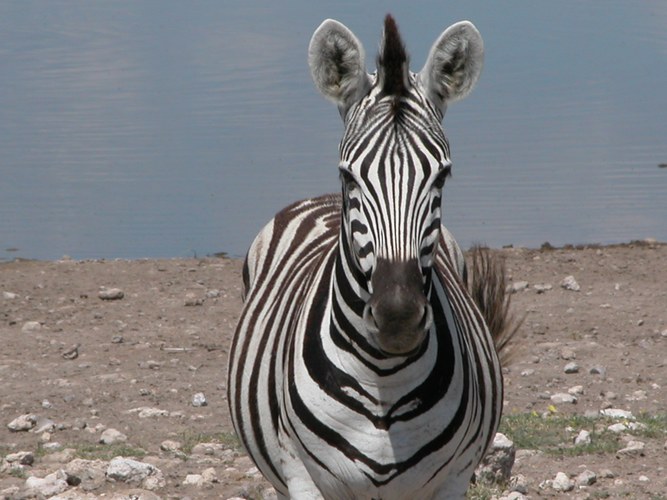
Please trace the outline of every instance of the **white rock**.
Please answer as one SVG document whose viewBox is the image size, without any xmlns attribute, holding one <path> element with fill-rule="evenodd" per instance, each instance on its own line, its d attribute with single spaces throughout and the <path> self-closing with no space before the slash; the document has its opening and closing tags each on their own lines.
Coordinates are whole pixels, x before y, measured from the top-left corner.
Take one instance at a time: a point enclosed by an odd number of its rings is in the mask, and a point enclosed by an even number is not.
<svg viewBox="0 0 667 500">
<path fill-rule="evenodd" d="M 571 291 L 580 291 L 580 286 L 572 275 L 570 275 L 566 277 L 561 281 L 560 286 L 565 289 Z"/>
<path fill-rule="evenodd" d="M 18 463 L 22 465 L 32 465 L 34 462 L 34 454 L 29 451 L 20 451 L 18 452 L 12 453 L 5 456 L 4 459 L 9 463 Z"/>
<path fill-rule="evenodd" d="M 569 374 L 571 374 L 578 373 L 580 369 L 579 365 L 575 362 L 570 362 L 565 365 L 564 369 L 564 373 Z"/>
<path fill-rule="evenodd" d="M 145 488 L 151 490 L 164 486 L 165 482 L 161 471 L 156 467 L 150 464 L 122 457 L 115 457 L 109 464 L 106 473 L 107 477 L 121 482 L 132 483 L 139 483 Z"/>
<path fill-rule="evenodd" d="M 28 333 L 37 331 L 41 330 L 42 327 L 40 322 L 36 321 L 26 321 L 23 325 L 21 329 L 22 333 Z"/>
<path fill-rule="evenodd" d="M 516 293 L 520 291 L 525 290 L 529 285 L 527 281 L 517 281 L 512 283 L 508 286 L 508 288 L 510 293 Z"/>
<path fill-rule="evenodd" d="M 124 296 L 124 291 L 119 288 L 102 288 L 98 293 L 98 297 L 103 300 L 121 300 Z"/>
<path fill-rule="evenodd" d="M 161 450 L 171 452 L 179 452 L 182 446 L 181 443 L 176 441 L 170 440 L 164 440 L 160 445 Z"/>
<path fill-rule="evenodd" d="M 638 481 L 643 482 L 650 482 L 650 478 L 644 475 L 640 475 L 638 478 Z"/>
<path fill-rule="evenodd" d="M 626 446 L 626 447 L 622 449 L 617 451 L 617 456 L 644 456 L 645 443 L 640 441 L 629 441 Z"/>
<path fill-rule="evenodd" d="M 557 393 L 550 396 L 550 400 L 555 404 L 577 404 L 577 399 L 574 395 L 565 393 Z"/>
<path fill-rule="evenodd" d="M 187 486 L 187 485 L 200 487 L 204 485 L 204 481 L 202 475 L 198 474 L 187 474 L 182 484 Z"/>
<path fill-rule="evenodd" d="M 590 432 L 586 430 L 581 430 L 575 438 L 574 443 L 575 445 L 580 446 L 584 446 L 590 444 L 591 442 Z"/>
<path fill-rule="evenodd" d="M 109 428 L 104 430 L 101 435 L 99 441 L 100 443 L 109 445 L 110 444 L 127 441 L 127 436 L 121 432 L 113 428 Z"/>
<path fill-rule="evenodd" d="M 562 472 L 557 472 L 556 476 L 552 482 L 552 488 L 557 491 L 565 492 L 570 491 L 574 488 L 574 483 L 566 474 Z"/>
<path fill-rule="evenodd" d="M 108 462 L 101 460 L 87 460 L 78 458 L 70 461 L 64 468 L 69 483 L 85 491 L 92 491 L 101 488 L 106 483 L 106 470 L 108 466 Z"/>
<path fill-rule="evenodd" d="M 199 393 L 194 394 L 193 398 L 192 399 L 192 406 L 196 407 L 200 407 L 207 406 L 208 404 L 205 396 L 204 393 L 199 392 Z"/>
<path fill-rule="evenodd" d="M 42 478 L 32 476 L 27 479 L 25 483 L 25 487 L 30 490 L 46 497 L 50 497 L 66 491 L 68 487 L 66 479 L 67 477 L 63 470 L 59 470 Z"/>
<path fill-rule="evenodd" d="M 552 289 L 552 285 L 550 284 L 535 284 L 533 287 L 536 291 L 539 294 L 544 293 Z"/>
<path fill-rule="evenodd" d="M 7 426 L 10 431 L 14 432 L 27 431 L 35 427 L 38 419 L 37 415 L 31 414 L 25 414 L 16 418 L 10 422 Z"/>
<path fill-rule="evenodd" d="M 582 472 L 575 478 L 575 482 L 577 486 L 590 486 L 596 483 L 597 479 L 596 473 L 587 469 Z"/>
<path fill-rule="evenodd" d="M 575 385 L 577 386 L 573 386 L 568 389 L 568 393 L 575 396 L 582 395 L 584 394 L 584 387 L 581 385 Z"/>
<path fill-rule="evenodd" d="M 535 372 L 535 370 L 530 368 L 527 369 L 523 370 L 522 370 L 520 374 L 523 377 L 525 377 L 533 375 Z"/>
<path fill-rule="evenodd" d="M 628 426 L 624 423 L 616 423 L 608 426 L 607 429 L 611 432 L 616 433 L 620 433 L 624 432 L 628 430 Z"/>
<path fill-rule="evenodd" d="M 607 409 L 600 410 L 600 414 L 605 417 L 623 419 L 631 420 L 635 420 L 635 418 L 631 412 L 620 409 L 611 408 Z"/>
<path fill-rule="evenodd" d="M 214 468 L 210 467 L 201 472 L 202 477 L 205 482 L 210 483 L 217 483 L 218 481 L 217 474 Z"/>
<path fill-rule="evenodd" d="M 139 418 L 144 418 L 165 417 L 170 415 L 169 411 L 157 408 L 147 407 L 137 407 L 139 408 L 134 408 L 127 411 L 129 413 L 137 413 Z"/>
<path fill-rule="evenodd" d="M 498 482 L 505 483 L 510 479 L 512 467 L 515 460 L 516 450 L 513 442 L 502 433 L 496 433 L 492 444 L 489 451 L 475 471 L 475 477 L 480 481 L 490 483 Z"/>
<path fill-rule="evenodd" d="M 6 291 L 3 291 L 3 298 L 7 300 L 13 300 L 17 298 L 19 296 L 15 293 Z"/>
</svg>

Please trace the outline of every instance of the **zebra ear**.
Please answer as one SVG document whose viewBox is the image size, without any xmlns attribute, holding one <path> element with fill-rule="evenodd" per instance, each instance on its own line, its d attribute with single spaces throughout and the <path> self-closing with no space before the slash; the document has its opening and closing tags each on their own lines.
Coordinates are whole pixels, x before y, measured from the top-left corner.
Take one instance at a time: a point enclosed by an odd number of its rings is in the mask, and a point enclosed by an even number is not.
<svg viewBox="0 0 667 500">
<path fill-rule="evenodd" d="M 471 91 L 478 79 L 483 65 L 484 51 L 482 37 L 474 25 L 468 21 L 461 21 L 447 28 L 436 41 L 432 47 L 424 67 L 419 74 L 419 78 L 431 101 L 443 110 L 447 103 L 462 99 Z"/>
<path fill-rule="evenodd" d="M 311 39 L 308 51 L 308 60 L 312 77 L 318 90 L 325 96 L 337 104 L 343 116 L 352 105 L 363 97 L 370 90 L 370 80 L 365 68 L 365 54 L 362 44 L 350 30 L 342 24 L 332 19 L 327 19 L 316 30 Z"/>
</svg>

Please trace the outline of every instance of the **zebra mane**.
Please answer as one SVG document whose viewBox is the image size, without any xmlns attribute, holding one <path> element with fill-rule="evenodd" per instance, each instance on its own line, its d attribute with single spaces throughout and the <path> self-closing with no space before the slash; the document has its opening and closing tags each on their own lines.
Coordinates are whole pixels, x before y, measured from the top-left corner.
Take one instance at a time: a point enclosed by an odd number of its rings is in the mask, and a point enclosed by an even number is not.
<svg viewBox="0 0 667 500">
<path fill-rule="evenodd" d="M 397 110 L 399 98 L 407 94 L 409 82 L 408 75 L 408 65 L 409 59 L 395 21 L 391 15 L 387 14 L 385 20 L 383 40 L 380 53 L 378 55 L 377 62 L 378 74 L 383 94 L 396 97 L 394 109 Z"/>
</svg>

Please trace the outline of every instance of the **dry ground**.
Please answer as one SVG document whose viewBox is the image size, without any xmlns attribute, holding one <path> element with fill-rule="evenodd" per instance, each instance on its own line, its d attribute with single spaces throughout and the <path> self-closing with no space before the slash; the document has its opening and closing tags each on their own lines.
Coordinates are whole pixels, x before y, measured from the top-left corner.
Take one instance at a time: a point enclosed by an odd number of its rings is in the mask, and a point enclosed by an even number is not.
<svg viewBox="0 0 667 500">
<path fill-rule="evenodd" d="M 34 465 L 0 471 L 0 491 L 24 484 L 27 476 L 42 476 L 63 466 L 74 457 L 110 459 L 115 454 L 133 455 L 160 468 L 167 484 L 154 492 L 162 497 L 221 498 L 237 495 L 259 495 L 266 486 L 233 441 L 227 408 L 225 370 L 230 341 L 241 306 L 241 261 L 208 258 L 184 260 L 9 262 L 0 265 L 0 458 L 21 450 L 35 453 Z M 533 250 L 502 249 L 512 281 L 522 289 L 514 294 L 514 310 L 525 317 L 514 362 L 506 371 L 506 414 L 592 414 L 603 408 L 621 408 L 637 414 L 663 415 L 667 414 L 667 244 L 639 243 L 616 246 Z M 639 438 L 647 444 L 644 454 L 618 457 L 611 451 L 579 455 L 529 454 L 521 451 L 513 472 L 527 476 L 529 497 L 663 498 L 667 489 L 667 435 Z M 615 477 L 603 478 L 587 489 L 560 494 L 541 482 L 562 471 L 573 477 L 586 467 L 598 473 L 608 468 Z M 6 425 L 24 413 L 52 420 L 56 427 L 51 433 L 11 432 Z M 182 485 L 187 474 L 199 474 L 208 467 L 214 467 L 218 481 L 199 486 Z M 96 445 L 104 428 L 116 428 L 128 437 L 123 445 Z M 549 396 L 582 385 L 577 404 L 555 404 Z M 135 486 L 107 481 L 92 490 L 90 496 L 123 492 Z M 123 299 L 101 300 L 97 294 L 102 287 L 123 289 Z M 190 450 L 195 443 L 224 442 L 218 451 Z M 565 290 L 559 283 L 571 274 L 581 287 L 580 291 Z M 165 439 L 181 442 L 182 452 L 160 450 Z M 141 418 L 138 407 L 163 409 L 161 416 Z M 204 392 L 208 405 L 193 407 L 193 395 Z M 572 361 L 580 367 L 577 373 L 564 374 L 564 366 Z M 534 285 L 552 286 L 540 294 Z M 84 495 L 80 488 L 71 487 L 69 493 Z M 600 374 L 589 373 L 596 366 Z"/>
</svg>

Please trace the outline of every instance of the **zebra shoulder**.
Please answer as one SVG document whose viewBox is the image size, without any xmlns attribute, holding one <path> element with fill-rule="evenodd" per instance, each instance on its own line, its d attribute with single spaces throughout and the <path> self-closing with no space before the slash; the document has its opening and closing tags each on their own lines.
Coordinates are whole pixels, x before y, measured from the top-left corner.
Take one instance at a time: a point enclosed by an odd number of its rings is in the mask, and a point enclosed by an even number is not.
<svg viewBox="0 0 667 500">
<path fill-rule="evenodd" d="M 337 240 L 340 224 L 340 216 L 342 203 L 340 195 L 327 194 L 318 197 L 301 200 L 291 204 L 278 212 L 257 234 L 246 255 L 243 268 L 244 298 L 262 277 L 266 277 L 273 270 L 278 269 L 287 259 L 306 248 L 316 248 L 323 252 L 332 250 Z"/>
</svg>

